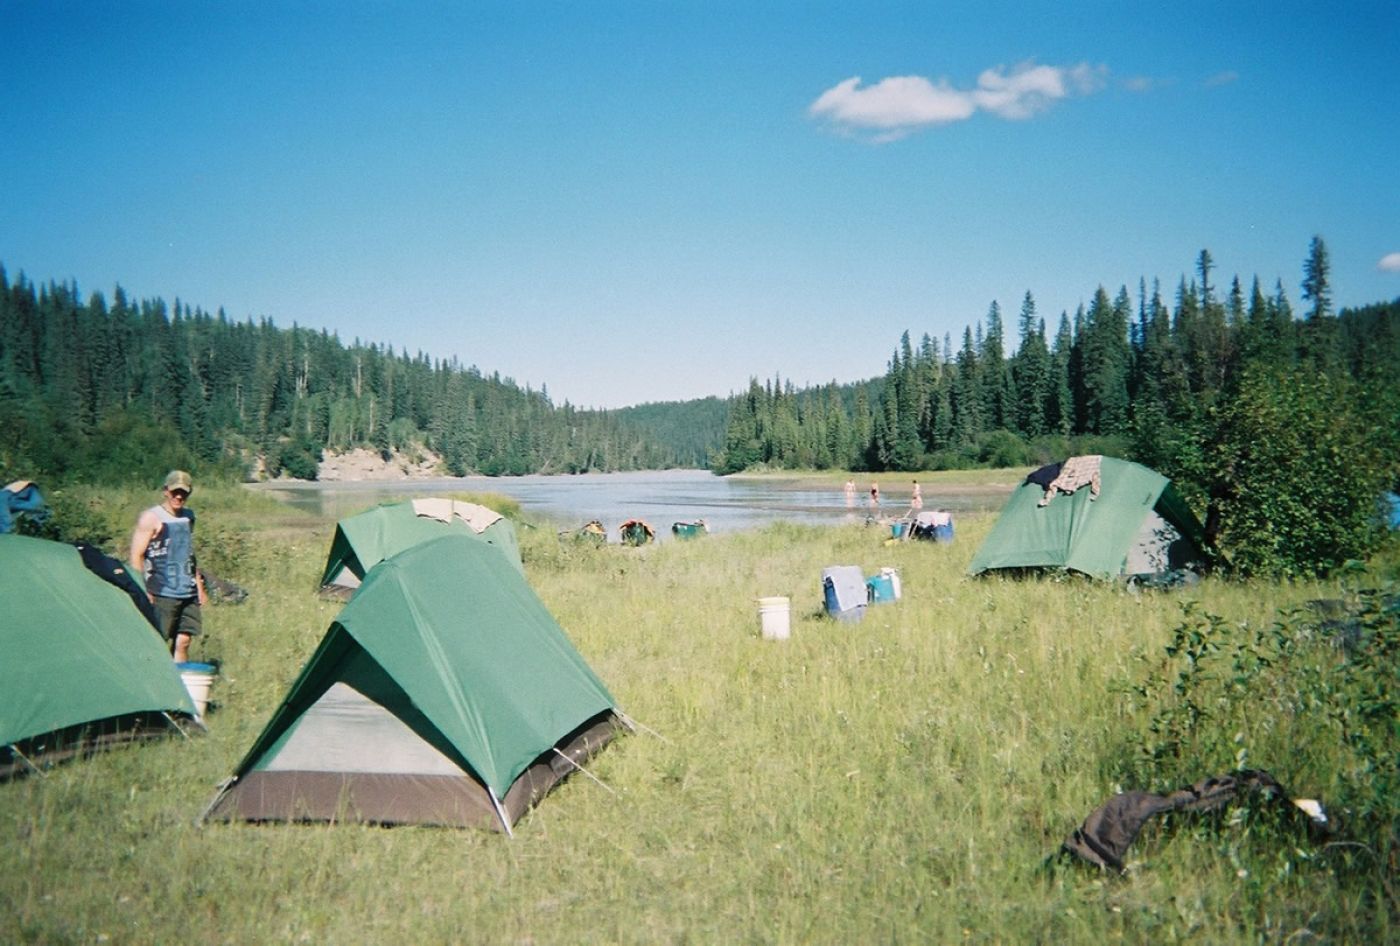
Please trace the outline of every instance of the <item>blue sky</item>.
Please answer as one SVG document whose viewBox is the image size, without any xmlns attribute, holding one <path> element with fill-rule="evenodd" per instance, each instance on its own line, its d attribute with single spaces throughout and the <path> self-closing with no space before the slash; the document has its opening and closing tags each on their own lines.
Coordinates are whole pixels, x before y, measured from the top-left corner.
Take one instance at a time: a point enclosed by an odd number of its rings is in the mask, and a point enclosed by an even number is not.
<svg viewBox="0 0 1400 946">
<path fill-rule="evenodd" d="M 183 2 L 0 0 L 0 264 L 37 282 L 76 281 L 81 291 L 179 300 L 238 319 L 266 317 L 474 364 L 583 407 L 725 395 L 777 373 L 799 385 L 880 375 L 903 330 L 955 341 L 997 301 L 1011 327 L 1029 290 L 1049 328 L 1095 293 L 1160 278 L 1168 299 L 1205 247 L 1217 263 L 1213 281 L 1280 282 L 1299 311 L 1303 261 L 1314 233 L 1326 239 L 1338 307 L 1400 298 L 1400 3 L 1333 3 L 643 3 Z"/>
</svg>

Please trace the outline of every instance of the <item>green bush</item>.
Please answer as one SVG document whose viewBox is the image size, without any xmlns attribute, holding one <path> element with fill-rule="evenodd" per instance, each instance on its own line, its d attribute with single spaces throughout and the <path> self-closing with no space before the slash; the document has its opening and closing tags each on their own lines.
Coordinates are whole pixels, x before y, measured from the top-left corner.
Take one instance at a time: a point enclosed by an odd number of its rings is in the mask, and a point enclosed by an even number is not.
<svg viewBox="0 0 1400 946">
<path fill-rule="evenodd" d="M 977 458 L 980 463 L 994 468 L 1015 467 L 1031 465 L 1034 461 L 1034 455 L 1029 445 L 1021 437 L 1007 430 L 997 430 L 983 434 L 978 438 L 977 451 Z"/>
<path fill-rule="evenodd" d="M 1389 470 L 1364 421 L 1348 406 L 1358 402 L 1349 382 L 1317 373 L 1274 370 L 1248 373 L 1238 395 L 1218 408 L 1214 445 L 1208 460 L 1212 498 L 1221 523 L 1219 539 L 1222 550 L 1241 574 L 1287 576 L 1329 575 L 1348 561 L 1364 558 L 1377 549 L 1383 535 L 1375 513 L 1376 499 L 1388 484 Z"/>
<path fill-rule="evenodd" d="M 65 542 L 82 542 L 105 550 L 118 550 L 125 542 L 127 537 L 121 524 L 117 522 L 110 507 L 89 491 L 67 489 L 49 490 L 40 485 L 48 510 L 47 515 L 42 517 L 22 515 L 16 520 L 16 533 Z"/>
<path fill-rule="evenodd" d="M 204 466 L 177 431 L 159 425 L 136 412 L 120 411 L 105 418 L 75 453 L 69 476 L 90 483 L 139 485 L 145 487 L 159 486 L 169 469 L 182 469 L 200 473 Z"/>
<path fill-rule="evenodd" d="M 319 465 L 322 458 L 322 452 L 318 446 L 304 442 L 294 442 L 283 445 L 278 452 L 279 456 L 278 466 L 281 471 L 294 478 L 313 481 L 317 479 L 319 474 Z"/>
</svg>

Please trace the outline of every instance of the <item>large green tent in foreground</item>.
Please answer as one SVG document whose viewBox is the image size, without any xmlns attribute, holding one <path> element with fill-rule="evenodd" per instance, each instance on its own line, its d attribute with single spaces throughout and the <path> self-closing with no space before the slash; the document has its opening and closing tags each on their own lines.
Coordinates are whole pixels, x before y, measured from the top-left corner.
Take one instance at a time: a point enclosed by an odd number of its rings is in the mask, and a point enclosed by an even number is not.
<svg viewBox="0 0 1400 946">
<path fill-rule="evenodd" d="M 338 523 L 321 581 L 323 587 L 348 592 L 356 588 L 375 564 L 420 542 L 455 533 L 478 539 L 496 548 L 523 574 L 517 535 L 511 521 L 485 506 L 446 498 L 422 498 L 400 502 L 384 504 L 343 519 Z"/>
<path fill-rule="evenodd" d="M 162 639 L 122 590 L 87 569 L 75 546 L 11 534 L 0 536 L 0 779 L 26 768 L 42 757 L 48 761 L 107 744 L 178 730 L 172 713 L 193 720 L 196 711 Z"/>
<path fill-rule="evenodd" d="M 207 817 L 226 820 L 315 820 L 496 826 L 507 831 L 535 801 L 613 737 L 619 716 L 613 699 L 513 564 L 488 544 L 462 535 L 445 535 L 410 548 L 376 565 L 336 619 L 271 720 L 210 807 Z"/>
<path fill-rule="evenodd" d="M 969 572 L 974 575 L 993 570 L 1065 569 L 1103 578 L 1124 575 L 1159 575 L 1181 569 L 1204 566 L 1205 533 L 1199 521 L 1165 476 L 1138 464 L 1109 457 L 1080 457 L 1034 471 L 1012 494 L 993 529 L 969 565 Z M 1057 474 L 1077 461 L 1087 461 L 1084 467 L 1093 469 L 1093 481 L 1085 477 L 1081 484 L 1066 492 L 1051 485 L 1064 482 Z"/>
</svg>

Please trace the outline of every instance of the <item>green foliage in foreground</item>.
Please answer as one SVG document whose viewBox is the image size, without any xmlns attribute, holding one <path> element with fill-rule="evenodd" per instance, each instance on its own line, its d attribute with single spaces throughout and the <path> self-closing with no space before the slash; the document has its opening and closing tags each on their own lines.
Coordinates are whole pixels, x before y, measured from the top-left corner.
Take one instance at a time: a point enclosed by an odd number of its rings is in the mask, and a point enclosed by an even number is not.
<svg viewBox="0 0 1400 946">
<path fill-rule="evenodd" d="M 339 607 L 313 594 L 333 527 L 241 493 L 203 494 L 201 527 L 219 528 L 227 576 L 251 589 L 246 604 L 211 608 L 194 656 L 221 662 L 208 736 L 120 750 L 0 787 L 0 942 L 328 942 L 645 943 L 668 942 L 1380 942 L 1396 940 L 1394 784 L 1370 795 L 1387 809 L 1340 811 L 1365 796 L 1363 761 L 1400 754 L 1392 717 L 1367 722 L 1367 749 L 1333 723 L 1367 711 L 1355 699 L 1394 699 L 1394 662 L 1347 664 L 1331 645 L 1281 630 L 1280 650 L 1255 635 L 1310 599 L 1344 597 L 1341 586 L 1204 583 L 1180 594 L 1132 594 L 1117 586 L 1072 580 L 969 580 L 962 573 L 991 520 L 961 519 L 956 544 L 885 543 L 880 529 L 787 527 L 630 549 L 559 542 L 552 528 L 521 529 L 527 570 L 536 589 L 629 714 L 659 733 L 625 736 L 589 765 L 610 790 L 574 777 L 521 822 L 514 840 L 483 831 L 310 825 L 193 825 L 200 811 L 259 731 Z M 1270 771 L 1296 794 L 1321 798 L 1345 828 L 1332 843 L 1314 842 L 1279 824 L 1235 818 L 1151 825 L 1129 855 L 1135 866 L 1121 879 L 1046 859 L 1088 812 L 1120 788 L 1168 788 L 1227 770 L 1239 760 Z M 900 569 L 904 600 L 873 608 L 860 625 L 839 625 L 821 615 L 820 568 L 834 563 Z M 754 598 L 791 595 L 792 639 L 761 640 Z M 1318 701 L 1295 705 L 1280 685 Z M 1390 817 L 1391 841 L 1375 832 Z"/>
</svg>

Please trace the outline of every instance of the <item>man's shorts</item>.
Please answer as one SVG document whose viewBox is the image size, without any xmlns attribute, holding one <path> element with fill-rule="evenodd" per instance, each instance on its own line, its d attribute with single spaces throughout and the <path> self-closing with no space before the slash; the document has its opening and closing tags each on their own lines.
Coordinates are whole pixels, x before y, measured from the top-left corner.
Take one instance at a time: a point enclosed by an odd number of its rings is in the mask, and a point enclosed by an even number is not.
<svg viewBox="0 0 1400 946">
<path fill-rule="evenodd" d="M 186 598 L 172 598 L 155 596 L 153 604 L 159 623 L 160 632 L 166 640 L 173 640 L 176 634 L 185 634 L 191 636 L 198 636 L 202 630 L 201 608 L 196 597 Z"/>
</svg>

